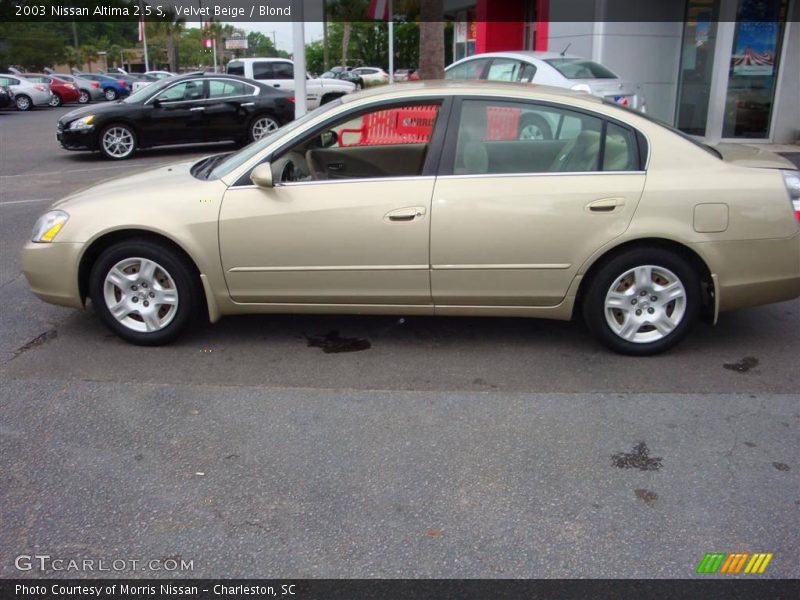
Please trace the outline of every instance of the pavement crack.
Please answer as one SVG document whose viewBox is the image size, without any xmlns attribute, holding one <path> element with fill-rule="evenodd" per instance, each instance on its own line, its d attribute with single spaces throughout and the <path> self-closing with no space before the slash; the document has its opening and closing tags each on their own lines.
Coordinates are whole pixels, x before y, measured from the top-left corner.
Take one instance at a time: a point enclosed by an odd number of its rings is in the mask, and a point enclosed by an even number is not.
<svg viewBox="0 0 800 600">
<path fill-rule="evenodd" d="M 58 334 L 57 329 L 50 329 L 40 334 L 15 350 L 9 362 L 15 359 L 22 354 L 34 348 L 45 344 L 57 338 Z"/>
</svg>

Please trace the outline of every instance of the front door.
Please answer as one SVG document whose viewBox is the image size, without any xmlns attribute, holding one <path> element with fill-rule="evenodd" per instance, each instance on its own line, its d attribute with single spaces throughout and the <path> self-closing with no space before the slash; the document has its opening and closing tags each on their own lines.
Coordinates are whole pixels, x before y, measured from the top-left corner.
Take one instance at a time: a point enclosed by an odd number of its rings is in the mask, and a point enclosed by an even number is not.
<svg viewBox="0 0 800 600">
<path fill-rule="evenodd" d="M 429 265 L 430 201 L 435 182 L 425 158 L 436 152 L 428 152 L 440 104 L 437 98 L 422 106 L 383 106 L 341 116 L 278 152 L 271 160 L 274 188 L 259 188 L 249 184 L 246 178 L 230 188 L 224 197 L 219 226 L 221 255 L 230 294 L 236 302 L 388 306 L 399 305 L 431 308 Z M 414 113 L 419 117 L 414 128 Z"/>
<path fill-rule="evenodd" d="M 473 99 L 463 101 L 448 132 L 442 175 L 437 178 L 432 205 L 431 258 L 432 295 L 436 306 L 557 306 L 564 298 L 576 274 L 586 259 L 596 250 L 625 231 L 641 196 L 645 179 L 641 167 L 636 135 L 629 128 L 590 114 L 529 102 Z M 524 134 L 534 121 L 548 132 L 548 136 L 531 137 Z"/>
<path fill-rule="evenodd" d="M 204 84 L 202 80 L 181 81 L 167 88 L 143 107 L 144 113 L 140 128 L 145 144 L 160 144 L 181 143 L 205 140 L 205 113 Z"/>
</svg>

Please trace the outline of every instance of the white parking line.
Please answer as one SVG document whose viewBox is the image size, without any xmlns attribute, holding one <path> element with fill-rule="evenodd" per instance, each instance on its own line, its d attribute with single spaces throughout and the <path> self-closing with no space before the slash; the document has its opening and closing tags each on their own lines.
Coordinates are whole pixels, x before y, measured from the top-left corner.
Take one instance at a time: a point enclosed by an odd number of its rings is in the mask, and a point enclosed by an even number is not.
<svg viewBox="0 0 800 600">
<path fill-rule="evenodd" d="M 0 179 L 22 177 L 29 177 L 35 174 L 37 177 L 42 176 L 67 174 L 68 173 L 77 173 L 104 170 L 126 168 L 131 168 L 131 165 L 113 165 L 109 166 L 81 169 L 76 169 L 60 171 L 44 172 L 46 173 L 37 172 L 8 175 L 0 175 Z"/>
<path fill-rule="evenodd" d="M 9 205 L 19 204 L 23 204 L 50 201 L 51 202 L 55 199 L 51 198 L 45 198 L 41 199 L 30 199 L 11 201 L 0 202 L 0 206 Z"/>
</svg>

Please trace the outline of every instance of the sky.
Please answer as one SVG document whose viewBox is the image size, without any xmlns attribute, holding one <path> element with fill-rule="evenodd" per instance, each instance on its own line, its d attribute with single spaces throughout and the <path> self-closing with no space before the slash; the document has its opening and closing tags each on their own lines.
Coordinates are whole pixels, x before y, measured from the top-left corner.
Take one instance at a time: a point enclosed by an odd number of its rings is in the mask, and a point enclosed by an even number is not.
<svg viewBox="0 0 800 600">
<path fill-rule="evenodd" d="M 293 52 L 293 42 L 292 38 L 293 28 L 293 22 L 233 22 L 232 25 L 238 29 L 242 29 L 247 33 L 254 31 L 260 32 L 270 37 L 274 37 L 278 49 L 291 53 Z M 320 22 L 305 22 L 305 43 L 309 43 L 315 40 L 322 39 L 323 35 L 323 24 Z M 189 22 L 186 26 L 191 27 L 199 26 L 199 24 Z"/>
</svg>

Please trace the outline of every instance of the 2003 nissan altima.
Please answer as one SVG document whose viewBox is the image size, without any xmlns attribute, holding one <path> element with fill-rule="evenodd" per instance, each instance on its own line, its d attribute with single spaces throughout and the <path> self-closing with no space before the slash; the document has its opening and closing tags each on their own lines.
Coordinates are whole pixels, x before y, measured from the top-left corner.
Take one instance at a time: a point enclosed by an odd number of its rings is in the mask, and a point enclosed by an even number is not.
<svg viewBox="0 0 800 600">
<path fill-rule="evenodd" d="M 224 315 L 248 313 L 330 313 L 505 316 L 569 319 L 580 313 L 599 340 L 618 352 L 643 355 L 659 352 L 677 343 L 700 315 L 714 320 L 720 311 L 786 300 L 800 296 L 800 174 L 779 156 L 739 146 L 710 149 L 645 117 L 585 94 L 516 84 L 450 83 L 406 84 L 345 97 L 323 107 L 234 154 L 177 164 L 103 183 L 58 202 L 38 220 L 23 253 L 23 270 L 35 294 L 49 302 L 81 308 L 89 297 L 103 321 L 122 338 L 138 344 L 161 344 L 174 339 L 187 325 L 193 312 L 204 312 L 212 322 Z M 552 125 L 553 139 L 519 139 L 519 127 L 532 112 Z"/>
</svg>

